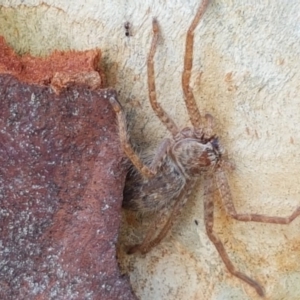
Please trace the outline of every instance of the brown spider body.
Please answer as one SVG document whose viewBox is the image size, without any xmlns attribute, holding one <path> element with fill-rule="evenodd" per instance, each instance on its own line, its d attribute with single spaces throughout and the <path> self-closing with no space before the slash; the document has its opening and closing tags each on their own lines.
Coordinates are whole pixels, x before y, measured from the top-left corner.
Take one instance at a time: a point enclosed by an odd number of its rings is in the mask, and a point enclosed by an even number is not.
<svg viewBox="0 0 300 300">
<path fill-rule="evenodd" d="M 181 132 L 180 137 L 173 141 L 168 139 L 162 142 L 168 144 L 166 151 L 158 164 L 156 173 L 153 177 L 147 178 L 143 176 L 138 172 L 130 172 L 127 177 L 126 184 L 124 191 L 124 196 L 123 207 L 132 210 L 142 213 L 154 213 L 163 209 L 170 210 L 178 197 L 189 181 L 193 181 L 205 172 L 212 171 L 216 166 L 221 158 L 221 154 L 219 150 L 218 140 L 215 138 L 208 140 L 203 137 L 203 134 L 201 138 L 195 136 L 187 137 L 182 134 L 188 129 L 191 133 L 193 129 L 187 128 Z"/>
<path fill-rule="evenodd" d="M 186 184 L 186 179 L 183 175 L 178 167 L 167 152 L 165 157 L 159 166 L 157 175 L 151 178 L 144 178 L 140 173 L 136 172 L 129 173 L 126 182 L 124 193 L 123 207 L 143 214 L 151 214 L 161 210 L 171 208 L 175 201 Z"/>
<path fill-rule="evenodd" d="M 127 130 L 126 119 L 121 106 L 115 98 L 109 99 L 116 113 L 119 127 L 120 141 L 122 148 L 134 167 L 136 171 L 129 173 L 124 192 L 124 207 L 137 211 L 142 214 L 149 213 L 155 213 L 155 219 L 150 226 L 141 244 L 130 247 L 128 253 L 132 254 L 136 252 L 147 253 L 165 238 L 188 199 L 198 178 L 202 176 L 204 187 L 204 220 L 207 234 L 210 240 L 214 245 L 229 272 L 253 287 L 260 296 L 264 296 L 263 288 L 259 283 L 243 273 L 237 270 L 231 261 L 222 242 L 213 229 L 214 214 L 214 202 L 213 193 L 216 185 L 227 214 L 238 221 L 270 223 L 275 224 L 288 224 L 300 215 L 300 207 L 296 208 L 290 216 L 286 217 L 267 216 L 262 214 L 249 213 L 245 214 L 236 211 L 227 179 L 225 169 L 232 169 L 231 165 L 222 158 L 223 152 L 220 148 L 218 140 L 213 132 L 213 118 L 209 115 L 202 117 L 198 109 L 190 85 L 190 81 L 193 58 L 194 31 L 206 9 L 210 0 L 203 0 L 187 32 L 182 80 L 182 85 L 184 98 L 192 126 L 180 130 L 176 124 L 160 105 L 157 101 L 156 96 L 154 64 L 153 60 L 157 45 L 159 29 L 156 19 L 153 20 L 153 38 L 147 61 L 149 98 L 152 107 L 157 116 L 171 134 L 173 138 L 166 138 L 160 144 L 149 163 L 145 163 L 136 153 L 130 143 L 130 139 Z"/>
</svg>

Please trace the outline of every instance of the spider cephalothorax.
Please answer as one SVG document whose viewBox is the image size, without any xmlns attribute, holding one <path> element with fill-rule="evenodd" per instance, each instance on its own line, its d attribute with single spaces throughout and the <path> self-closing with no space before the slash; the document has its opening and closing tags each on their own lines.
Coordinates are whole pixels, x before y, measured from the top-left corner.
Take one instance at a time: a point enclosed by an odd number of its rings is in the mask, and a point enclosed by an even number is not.
<svg viewBox="0 0 300 300">
<path fill-rule="evenodd" d="M 223 151 L 216 136 L 213 132 L 213 118 L 208 114 L 202 117 L 198 109 L 191 89 L 189 85 L 191 74 L 193 55 L 193 45 L 194 31 L 200 20 L 208 4 L 209 0 L 203 0 L 200 5 L 187 33 L 182 84 L 184 98 L 192 126 L 181 130 L 159 104 L 156 98 L 154 66 L 153 60 L 157 44 L 159 29 L 156 19 L 153 20 L 153 38 L 147 62 L 148 72 L 148 84 L 150 103 L 155 113 L 173 137 L 163 139 L 149 163 L 143 161 L 132 148 L 127 131 L 126 120 L 120 105 L 114 97 L 109 99 L 117 115 L 119 128 L 121 146 L 135 168 L 135 172 L 128 173 L 124 194 L 123 207 L 129 209 L 137 211 L 142 214 L 155 213 L 156 217 L 148 230 L 142 243 L 131 247 L 127 253 L 131 254 L 137 252 L 146 253 L 161 242 L 167 234 L 189 197 L 196 181 L 202 175 L 204 187 L 204 219 L 207 235 L 216 248 L 229 272 L 247 283 L 255 289 L 259 295 L 264 296 L 264 291 L 260 284 L 235 268 L 231 261 L 221 241 L 213 230 L 213 213 L 214 207 L 213 190 L 216 185 L 227 214 L 237 220 L 280 224 L 288 224 L 300 215 L 300 208 L 297 208 L 289 217 L 272 217 L 256 214 L 241 214 L 236 212 L 227 180 L 225 170 L 232 169 L 232 165 L 222 158 Z M 158 234 L 156 228 L 161 228 Z"/>
<path fill-rule="evenodd" d="M 187 178 L 191 178 L 203 175 L 203 173 L 213 169 L 218 163 L 221 157 L 221 153 L 219 152 L 218 141 L 215 137 L 208 141 L 204 140 L 200 140 L 191 138 L 187 138 L 181 140 L 174 143 L 169 152 L 169 156 L 173 159 L 174 163 L 178 166 L 181 171 L 183 176 Z"/>
</svg>

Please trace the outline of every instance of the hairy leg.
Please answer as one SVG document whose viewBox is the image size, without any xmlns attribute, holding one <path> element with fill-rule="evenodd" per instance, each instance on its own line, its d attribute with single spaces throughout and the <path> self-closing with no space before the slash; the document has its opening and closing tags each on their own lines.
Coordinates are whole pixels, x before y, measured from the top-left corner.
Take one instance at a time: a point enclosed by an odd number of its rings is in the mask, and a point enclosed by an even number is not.
<svg viewBox="0 0 300 300">
<path fill-rule="evenodd" d="M 206 114 L 205 117 L 205 125 L 203 129 L 204 137 L 207 138 L 211 138 L 213 135 L 214 119 L 210 114 Z"/>
<path fill-rule="evenodd" d="M 148 87 L 149 97 L 152 108 L 160 120 L 167 128 L 171 133 L 174 136 L 178 134 L 179 130 L 177 126 L 173 120 L 171 118 L 163 109 L 157 101 L 156 93 L 155 80 L 154 64 L 153 60 L 155 53 L 157 45 L 159 30 L 158 24 L 156 19 L 153 19 L 153 37 L 150 50 L 147 61 L 148 83 Z"/>
<path fill-rule="evenodd" d="M 186 185 L 182 190 L 172 210 L 172 211 L 160 232 L 154 239 L 152 239 L 155 234 L 157 230 L 162 224 L 165 220 L 167 215 L 168 210 L 167 208 L 161 211 L 157 217 L 156 217 L 146 235 L 146 236 L 141 244 L 133 246 L 128 252 L 128 254 L 132 254 L 138 251 L 144 254 L 148 252 L 162 241 L 168 233 L 171 228 L 176 220 L 178 215 L 180 214 L 194 186 L 194 181 L 189 181 Z"/>
<path fill-rule="evenodd" d="M 158 147 L 151 163 L 149 167 L 143 163 L 132 147 L 129 141 L 129 138 L 127 133 L 127 129 L 126 118 L 124 114 L 121 106 L 117 100 L 113 96 L 109 100 L 113 108 L 117 115 L 120 139 L 121 145 L 123 150 L 132 163 L 143 176 L 148 177 L 152 177 L 156 174 L 157 170 L 160 166 L 160 164 L 163 160 L 171 146 L 171 140 L 167 138 L 162 140 L 162 141 Z"/>
<path fill-rule="evenodd" d="M 167 155 L 172 143 L 170 139 L 166 138 L 162 140 L 160 144 L 156 150 L 156 152 L 150 165 L 150 169 L 154 172 L 160 167 L 161 163 L 164 159 L 166 155 Z"/>
<path fill-rule="evenodd" d="M 204 203 L 204 217 L 207 234 L 212 243 L 214 244 L 228 271 L 233 275 L 237 277 L 245 282 L 254 288 L 260 296 L 264 296 L 264 291 L 260 284 L 235 268 L 230 259 L 221 240 L 219 238 L 213 231 L 213 219 L 214 209 L 213 196 L 212 198 L 213 192 L 213 178 L 207 177 L 204 184 L 205 188 Z"/>
<path fill-rule="evenodd" d="M 127 157 L 130 159 L 132 163 L 136 168 L 144 177 L 148 177 L 149 178 L 154 176 L 155 175 L 155 171 L 154 171 L 144 164 L 137 154 L 136 154 L 129 141 L 129 136 L 128 138 L 127 130 L 126 119 L 121 106 L 117 100 L 113 97 L 112 96 L 109 100 L 115 112 L 116 112 L 119 130 L 119 133 L 121 146 Z"/>
<path fill-rule="evenodd" d="M 237 213 L 233 203 L 232 197 L 226 176 L 225 172 L 220 169 L 216 171 L 215 176 L 218 188 L 227 213 L 229 215 L 233 218 L 240 221 L 249 222 L 249 221 L 256 222 L 268 223 L 279 224 L 287 224 L 291 223 L 294 219 L 300 215 L 300 207 L 297 208 L 290 216 L 286 217 L 267 216 L 260 214 L 243 214 Z"/>
<path fill-rule="evenodd" d="M 182 75 L 182 86 L 185 100 L 187 109 L 189 114 L 192 125 L 196 128 L 200 128 L 202 124 L 201 121 L 201 116 L 198 108 L 193 94 L 190 85 L 191 72 L 193 63 L 193 58 L 194 36 L 194 31 L 205 11 L 208 5 L 209 0 L 202 0 L 202 2 L 198 9 L 196 14 L 188 30 L 186 41 L 184 61 L 184 69 Z"/>
<path fill-rule="evenodd" d="M 145 248 L 148 248 L 149 245 L 151 240 L 157 231 L 164 222 L 167 216 L 167 210 L 162 210 L 160 211 L 159 211 L 157 216 L 154 221 L 153 221 L 144 238 L 142 243 L 140 244 L 135 245 L 131 247 L 130 248 L 127 252 L 129 254 L 133 254 L 137 252 L 147 253 L 150 249 L 147 251 L 145 251 Z"/>
</svg>

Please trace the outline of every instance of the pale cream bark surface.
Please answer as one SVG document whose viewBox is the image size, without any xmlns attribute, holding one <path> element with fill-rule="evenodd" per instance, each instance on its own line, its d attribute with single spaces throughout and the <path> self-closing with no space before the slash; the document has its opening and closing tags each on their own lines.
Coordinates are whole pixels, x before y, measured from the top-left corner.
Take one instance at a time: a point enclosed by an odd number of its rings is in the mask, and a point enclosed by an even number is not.
<svg viewBox="0 0 300 300">
<path fill-rule="evenodd" d="M 191 84 L 201 112 L 209 112 L 215 117 L 218 134 L 223 145 L 237 169 L 227 176 L 238 212 L 249 212 L 280 216 L 288 216 L 300 203 L 300 132 L 299 128 L 300 112 L 300 42 L 300 2 L 296 0 L 286 1 L 279 0 L 269 1 L 242 0 L 228 1 L 213 0 L 195 34 L 194 65 Z M 151 109 L 147 94 L 146 69 L 146 59 L 151 40 L 152 17 L 157 17 L 161 31 L 160 41 L 155 58 L 157 94 L 160 103 L 180 126 L 189 124 L 181 90 L 181 77 L 185 36 L 199 1 L 130 0 L 126 1 L 81 0 L 35 1 L 0 0 L 0 32 L 19 53 L 29 52 L 35 55 L 44 55 L 55 49 L 68 49 L 83 50 L 97 47 L 101 48 L 110 85 L 120 92 L 119 100 L 127 111 L 133 126 L 132 136 L 146 152 L 154 150 L 160 140 L 168 134 Z M 145 256 L 137 255 L 128 257 L 120 250 L 121 265 L 130 275 L 134 290 L 140 299 L 259 299 L 254 290 L 229 274 L 206 234 L 203 222 L 203 189 L 200 181 L 197 189 L 171 233 L 158 247 Z M 236 267 L 261 283 L 265 288 L 267 299 L 300 299 L 300 218 L 289 225 L 280 225 L 238 222 L 226 217 L 224 209 L 217 203 L 215 218 L 215 229 L 224 243 L 229 255 Z M 147 226 L 146 222 L 142 232 L 130 227 L 123 228 L 121 242 L 129 244 L 140 241 Z M 124 22 L 131 23 L 131 36 L 125 36 Z"/>
</svg>

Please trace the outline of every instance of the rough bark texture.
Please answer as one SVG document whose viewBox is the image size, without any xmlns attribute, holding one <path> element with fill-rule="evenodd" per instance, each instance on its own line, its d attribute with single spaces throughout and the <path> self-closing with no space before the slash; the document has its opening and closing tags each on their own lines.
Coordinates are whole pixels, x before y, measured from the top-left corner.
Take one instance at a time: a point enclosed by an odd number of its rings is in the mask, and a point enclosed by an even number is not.
<svg viewBox="0 0 300 300">
<path fill-rule="evenodd" d="M 62 90 L 58 96 L 50 88 L 22 82 L 11 75 L 0 76 L 0 238 L 0 299 L 134 299 L 127 277 L 121 276 L 116 259 L 116 245 L 120 220 L 120 213 L 125 172 L 122 166 L 122 155 L 120 151 L 114 118 L 114 114 L 108 101 L 109 96 L 117 96 L 113 89 L 91 90 L 86 86 L 74 86 Z M 39 59 L 35 65 L 41 64 Z"/>
<path fill-rule="evenodd" d="M 227 175 L 238 212 L 262 213 L 275 216 L 288 216 L 300 203 L 300 154 L 300 132 L 299 128 L 300 112 L 299 98 L 300 66 L 299 19 L 300 1 L 211 0 L 208 9 L 195 32 L 195 44 L 191 86 L 202 114 L 209 113 L 215 118 L 216 132 L 231 161 L 235 164 L 236 169 Z M 155 57 L 155 73 L 158 101 L 181 128 L 190 124 L 184 103 L 181 85 L 181 78 L 186 34 L 201 0 L 179 0 L 173 1 L 153 0 L 0 0 L 3 5 L 0 10 L 0 33 L 18 53 L 36 55 L 47 55 L 55 49 L 88 49 L 101 48 L 102 60 L 109 85 L 117 89 L 119 99 L 129 116 L 133 129 L 130 137 L 140 145 L 141 152 L 152 152 L 163 138 L 171 137 L 152 110 L 148 99 L 146 62 L 151 42 L 153 17 L 157 18 L 160 30 L 159 43 Z M 143 225 L 130 226 L 134 218 L 125 219 L 120 242 L 120 262 L 128 274 L 137 296 L 144 300 L 162 299 L 247 300 L 260 299 L 252 289 L 228 273 L 218 254 L 206 235 L 203 219 L 203 191 L 201 182 L 188 202 L 181 217 L 177 221 L 170 235 L 155 249 L 146 255 L 126 255 L 121 247 L 139 242 L 149 225 L 143 219 Z M 267 299 L 278 300 L 300 300 L 300 259 L 299 218 L 287 226 L 238 222 L 228 218 L 216 195 L 216 205 L 214 229 L 224 243 L 229 255 L 236 267 L 261 283 L 265 289 Z"/>
</svg>

